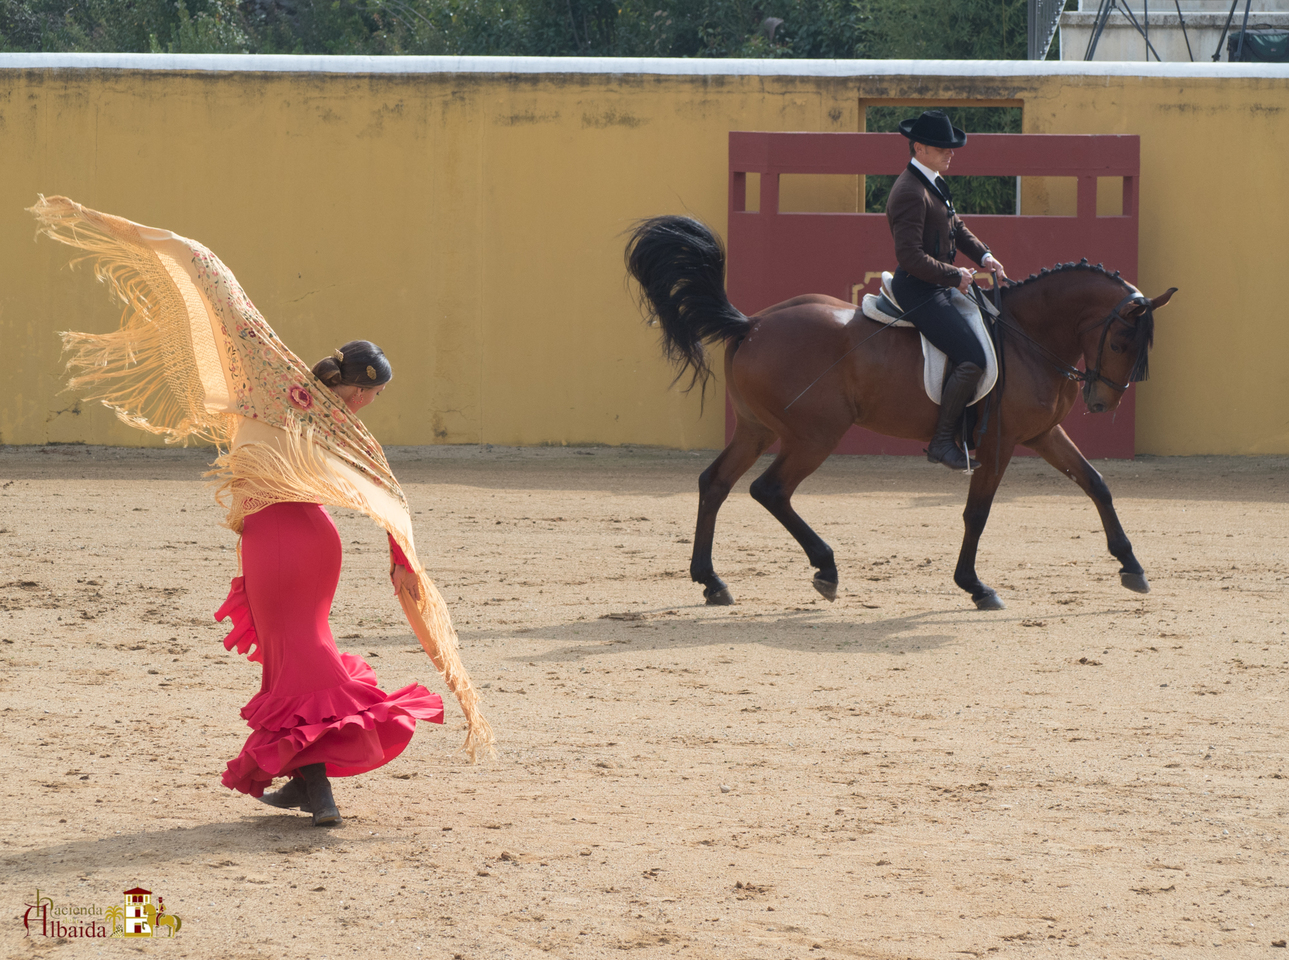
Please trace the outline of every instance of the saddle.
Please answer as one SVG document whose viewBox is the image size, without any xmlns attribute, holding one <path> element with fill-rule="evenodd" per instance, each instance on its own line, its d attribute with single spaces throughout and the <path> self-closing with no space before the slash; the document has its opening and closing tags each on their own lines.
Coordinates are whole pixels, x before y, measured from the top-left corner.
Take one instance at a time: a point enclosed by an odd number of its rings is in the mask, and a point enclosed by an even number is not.
<svg viewBox="0 0 1289 960">
<path fill-rule="evenodd" d="M 951 300 L 980 342 L 986 358 L 985 370 L 970 405 L 974 405 L 984 398 L 994 387 L 998 378 L 998 365 L 995 347 L 982 316 L 982 307 L 993 318 L 998 317 L 998 310 L 983 297 L 969 298 L 954 288 L 951 292 Z M 904 314 L 891 289 L 892 272 L 882 272 L 881 293 L 864 295 L 861 307 L 863 315 L 874 322 L 900 327 L 915 327 L 912 322 L 903 318 Z M 921 337 L 924 360 L 923 371 L 924 388 L 931 401 L 939 405 L 949 360 L 946 355 L 925 338 Z"/>
</svg>

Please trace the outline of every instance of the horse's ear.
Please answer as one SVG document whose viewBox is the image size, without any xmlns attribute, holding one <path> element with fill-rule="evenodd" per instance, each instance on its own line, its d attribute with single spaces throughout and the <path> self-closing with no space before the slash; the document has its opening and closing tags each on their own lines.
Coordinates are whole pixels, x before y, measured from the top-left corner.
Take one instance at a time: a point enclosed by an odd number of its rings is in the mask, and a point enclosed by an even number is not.
<svg viewBox="0 0 1289 960">
<path fill-rule="evenodd" d="M 1169 288 L 1166 292 L 1150 301 L 1152 310 L 1157 310 L 1167 304 L 1170 300 L 1174 293 L 1176 293 L 1178 288 Z"/>
</svg>

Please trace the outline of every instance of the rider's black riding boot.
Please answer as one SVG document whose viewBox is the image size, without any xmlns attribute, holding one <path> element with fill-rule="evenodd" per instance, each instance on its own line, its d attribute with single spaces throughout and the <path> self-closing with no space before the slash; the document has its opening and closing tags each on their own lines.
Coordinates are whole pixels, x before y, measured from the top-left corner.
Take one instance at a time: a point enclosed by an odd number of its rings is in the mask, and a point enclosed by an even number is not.
<svg viewBox="0 0 1289 960">
<path fill-rule="evenodd" d="M 935 463 L 940 463 L 953 470 L 964 471 L 969 467 L 967 454 L 959 445 L 959 427 L 966 407 L 973 397 L 983 371 L 979 366 L 969 362 L 962 362 L 953 367 L 944 384 L 937 425 L 926 451 L 928 461 Z M 980 465 L 975 461 L 971 461 L 969 466 L 973 469 Z"/>
<path fill-rule="evenodd" d="M 339 825 L 342 820 L 333 798 L 331 787 L 325 773 L 325 764 L 317 763 L 300 767 L 298 771 L 303 779 L 315 826 Z"/>
</svg>

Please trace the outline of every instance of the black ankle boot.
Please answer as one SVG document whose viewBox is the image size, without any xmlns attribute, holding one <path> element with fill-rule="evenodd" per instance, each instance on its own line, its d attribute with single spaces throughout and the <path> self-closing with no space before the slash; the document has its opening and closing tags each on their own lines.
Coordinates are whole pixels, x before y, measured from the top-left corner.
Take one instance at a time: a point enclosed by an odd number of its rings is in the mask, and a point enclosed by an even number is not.
<svg viewBox="0 0 1289 960">
<path fill-rule="evenodd" d="M 943 388 L 938 421 L 934 433 L 926 450 L 927 459 L 934 463 L 940 463 L 951 469 L 961 471 L 978 467 L 978 462 L 969 460 L 967 454 L 959 445 L 958 428 L 967 405 L 973 397 L 984 370 L 969 361 L 955 365 L 946 380 Z"/>
<path fill-rule="evenodd" d="M 263 803 L 281 809 L 299 809 L 308 812 L 310 808 L 307 792 L 303 778 L 294 775 L 283 787 L 271 793 L 267 793 L 258 798 Z"/>
<path fill-rule="evenodd" d="M 325 763 L 316 763 L 299 768 L 298 772 L 303 780 L 307 794 L 309 809 L 312 813 L 314 826 L 342 824 L 342 819 L 335 804 L 330 784 L 325 774 Z"/>
</svg>

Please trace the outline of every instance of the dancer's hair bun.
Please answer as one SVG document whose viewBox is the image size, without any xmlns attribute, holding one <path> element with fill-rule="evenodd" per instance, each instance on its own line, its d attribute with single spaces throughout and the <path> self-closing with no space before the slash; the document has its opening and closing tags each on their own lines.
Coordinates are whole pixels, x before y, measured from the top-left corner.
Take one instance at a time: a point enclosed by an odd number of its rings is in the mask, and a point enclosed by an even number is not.
<svg viewBox="0 0 1289 960">
<path fill-rule="evenodd" d="M 343 372 L 340 362 L 333 357 L 326 357 L 316 363 L 312 370 L 314 375 L 327 386 L 333 388 L 340 385 L 343 380 Z"/>
<path fill-rule="evenodd" d="M 327 386 L 333 389 L 339 385 L 379 386 L 392 380 L 392 369 L 388 360 L 378 346 L 366 340 L 355 340 L 347 343 L 314 365 L 313 374 Z"/>
</svg>

